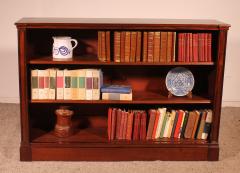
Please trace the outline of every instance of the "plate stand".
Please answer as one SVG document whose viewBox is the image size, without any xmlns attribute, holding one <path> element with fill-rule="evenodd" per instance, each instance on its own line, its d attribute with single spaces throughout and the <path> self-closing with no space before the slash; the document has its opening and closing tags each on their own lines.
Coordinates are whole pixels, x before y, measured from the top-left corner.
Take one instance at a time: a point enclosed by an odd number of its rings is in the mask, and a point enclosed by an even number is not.
<svg viewBox="0 0 240 173">
<path fill-rule="evenodd" d="M 168 94 L 168 98 L 176 97 L 180 97 L 182 96 L 175 96 L 169 91 Z M 190 98 L 192 98 L 192 91 L 190 91 L 186 96 L 187 97 Z M 181 97 L 184 97 L 185 97 L 185 96 L 183 96 Z"/>
</svg>

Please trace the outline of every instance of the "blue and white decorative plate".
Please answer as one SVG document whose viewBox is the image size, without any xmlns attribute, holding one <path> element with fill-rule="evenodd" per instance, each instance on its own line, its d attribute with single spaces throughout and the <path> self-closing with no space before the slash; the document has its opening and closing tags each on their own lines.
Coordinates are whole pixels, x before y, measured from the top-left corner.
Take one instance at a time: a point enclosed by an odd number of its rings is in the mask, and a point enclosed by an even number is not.
<svg viewBox="0 0 240 173">
<path fill-rule="evenodd" d="M 194 85 L 194 77 L 191 71 L 183 67 L 177 67 L 172 69 L 168 72 L 168 73 L 166 77 L 166 81 L 165 81 L 168 91 L 172 93 L 173 95 L 178 96 L 184 96 L 188 94 L 193 89 Z"/>
</svg>

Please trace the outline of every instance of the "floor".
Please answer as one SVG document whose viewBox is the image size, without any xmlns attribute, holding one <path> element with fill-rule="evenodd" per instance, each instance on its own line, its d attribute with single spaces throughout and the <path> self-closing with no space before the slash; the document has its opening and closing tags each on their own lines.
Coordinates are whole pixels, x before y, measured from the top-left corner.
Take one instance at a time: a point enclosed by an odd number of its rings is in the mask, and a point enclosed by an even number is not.
<svg viewBox="0 0 240 173">
<path fill-rule="evenodd" d="M 19 104 L 4 104 L 0 104 L 0 173 L 55 173 L 53 172 L 64 173 L 66 172 L 71 173 L 75 172 L 80 173 L 84 172 L 113 173 L 123 172 L 154 173 L 164 173 L 162 172 L 171 173 L 184 173 L 189 172 L 196 173 L 239 173 L 240 171 L 240 108 L 234 108 L 228 107 L 222 109 L 221 125 L 220 132 L 220 161 L 214 162 L 183 162 L 151 161 L 146 162 L 142 161 L 124 162 L 19 162 L 19 155 L 20 131 L 19 108 Z"/>
</svg>

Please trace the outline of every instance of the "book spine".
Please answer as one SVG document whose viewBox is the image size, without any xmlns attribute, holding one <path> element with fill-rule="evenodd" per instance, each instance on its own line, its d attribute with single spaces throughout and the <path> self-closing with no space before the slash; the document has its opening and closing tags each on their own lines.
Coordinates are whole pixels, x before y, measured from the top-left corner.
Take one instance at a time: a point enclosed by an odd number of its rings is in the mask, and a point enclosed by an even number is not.
<svg viewBox="0 0 240 173">
<path fill-rule="evenodd" d="M 182 131 L 183 127 L 183 125 L 185 117 L 185 112 L 181 110 L 179 111 L 182 111 L 182 116 L 183 114 L 182 119 L 179 131 L 178 138 L 182 137 L 181 136 Z"/>
<path fill-rule="evenodd" d="M 65 69 L 64 72 L 64 83 L 65 81 L 64 86 L 64 100 L 70 100 L 72 99 L 72 95 L 71 82 L 71 70 L 69 70 Z"/>
<path fill-rule="evenodd" d="M 117 118 L 117 112 L 116 108 L 114 108 L 112 109 L 111 122 L 111 138 L 109 139 L 114 140 L 116 137 L 116 132 Z"/>
<path fill-rule="evenodd" d="M 112 128 L 111 130 L 112 124 L 112 108 L 109 108 L 108 111 L 108 140 L 111 140 L 111 134 Z"/>
<path fill-rule="evenodd" d="M 166 122 L 165 131 L 164 129 L 163 137 L 166 137 L 164 138 L 168 137 L 168 133 L 171 119 L 170 120 L 171 116 L 169 115 L 172 115 L 168 112 L 167 111 L 166 118 L 167 116 Z"/>
<path fill-rule="evenodd" d="M 125 111 L 121 111 L 121 119 L 120 124 L 119 135 L 117 139 L 121 140 L 122 139 L 123 139 L 124 123 L 125 119 Z"/>
<path fill-rule="evenodd" d="M 49 69 L 45 69 L 47 70 L 44 70 L 44 99 L 49 99 L 49 94 L 50 86 L 49 88 L 50 82 L 50 78 Z"/>
<path fill-rule="evenodd" d="M 203 111 L 202 114 L 199 127 L 197 133 L 197 137 L 195 138 L 200 139 L 201 139 L 204 127 L 204 126 L 206 119 L 207 112 L 205 111 Z"/>
<path fill-rule="evenodd" d="M 124 118 L 123 131 L 122 139 L 126 139 L 127 127 L 127 126 L 128 112 L 124 112 L 125 114 L 124 113 Z"/>
<path fill-rule="evenodd" d="M 140 127 L 141 125 L 140 134 L 140 140 L 146 140 L 146 127 L 147 119 L 147 115 L 145 111 L 141 112 L 141 118 Z"/>
<path fill-rule="evenodd" d="M 92 95 L 92 99 L 95 100 L 100 100 L 100 86 L 101 88 L 100 83 L 100 77 L 103 75 L 100 75 L 101 71 L 96 69 L 93 69 L 92 72 L 93 84 Z"/>
<path fill-rule="evenodd" d="M 174 138 L 175 130 L 176 130 L 176 126 L 178 121 L 178 117 L 179 117 L 178 111 L 175 111 L 175 117 L 172 130 L 171 134 L 171 138 Z"/>
<path fill-rule="evenodd" d="M 93 98 L 93 91 L 92 93 L 93 87 L 93 81 L 92 70 L 90 69 L 86 69 L 86 100 L 92 100 Z"/>
<path fill-rule="evenodd" d="M 102 99 L 105 100 L 120 100 L 131 101 L 132 99 L 132 93 L 127 94 L 117 93 L 102 93 Z"/>
<path fill-rule="evenodd" d="M 141 116 L 140 112 L 136 112 L 135 115 L 134 125 L 133 140 L 139 140 L 140 138 L 140 120 Z"/>
<path fill-rule="evenodd" d="M 63 99 L 64 99 L 64 82 L 65 84 L 64 79 L 64 71 L 62 70 L 57 70 L 57 88 L 56 99 L 60 100 Z"/>
<path fill-rule="evenodd" d="M 79 71 L 75 70 L 71 70 L 71 91 L 72 89 L 71 94 L 72 95 L 71 98 L 73 100 L 78 100 L 78 89 L 79 91 L 78 87 L 79 89 L 78 83 L 79 85 L 78 78 L 78 74 L 77 72 Z"/>
<path fill-rule="evenodd" d="M 109 62 L 111 61 L 111 55 L 110 52 L 111 54 L 110 48 L 111 50 L 110 41 L 110 31 L 106 31 L 106 61 Z"/>
<path fill-rule="evenodd" d="M 136 53 L 136 62 L 140 62 L 141 60 L 141 43 L 142 33 L 141 32 L 137 32 L 137 38 Z"/>
<path fill-rule="evenodd" d="M 148 32 L 144 32 L 143 35 L 143 54 L 142 52 L 143 56 L 143 62 L 147 62 L 148 52 Z"/>
<path fill-rule="evenodd" d="M 208 33 L 204 33 L 204 61 L 207 62 L 208 60 Z"/>
<path fill-rule="evenodd" d="M 199 60 L 198 54 L 199 50 L 199 47 L 198 34 L 193 34 L 193 62 L 198 62 Z"/>
<path fill-rule="evenodd" d="M 31 70 L 31 99 L 34 100 L 39 99 L 39 92 L 38 77 L 38 71 L 37 69 L 35 70 Z"/>
<path fill-rule="evenodd" d="M 120 62 L 120 52 L 121 50 L 120 45 L 121 47 L 120 43 L 121 37 L 121 33 L 117 31 L 115 31 L 114 34 L 114 62 Z"/>
<path fill-rule="evenodd" d="M 182 55 L 182 50 L 183 44 L 182 46 L 183 33 L 179 33 L 178 36 L 178 62 L 181 62 L 183 58 Z"/>
<path fill-rule="evenodd" d="M 160 116 L 157 128 L 155 138 L 156 139 L 160 138 L 160 135 L 161 131 L 164 118 L 166 114 L 166 108 L 162 108 L 158 109 L 158 111 L 160 115 Z"/>
<path fill-rule="evenodd" d="M 171 136 L 172 131 L 175 118 L 176 114 L 175 110 L 174 112 L 173 110 L 170 115 L 169 129 L 168 132 L 167 137 L 170 138 Z"/>
<path fill-rule="evenodd" d="M 164 133 L 166 125 L 167 119 L 167 113 L 165 113 L 163 121 L 161 130 L 160 134 L 160 138 L 163 138 Z"/>
<path fill-rule="evenodd" d="M 154 58 L 153 60 L 153 51 L 154 37 L 154 32 L 148 32 L 148 42 L 147 46 L 148 44 L 147 58 L 147 62 L 153 62 Z"/>
<path fill-rule="evenodd" d="M 120 109 L 118 109 L 117 112 L 116 126 L 116 139 L 119 139 L 120 134 L 120 130 L 122 115 L 122 110 Z"/>
<path fill-rule="evenodd" d="M 152 136 L 155 122 L 156 114 L 156 110 L 151 109 L 149 112 L 149 116 L 150 116 L 148 127 L 146 139 L 148 140 L 152 139 Z"/>
<path fill-rule="evenodd" d="M 212 62 L 212 35 L 213 34 L 209 33 L 207 35 L 207 47 L 208 53 L 207 58 L 208 56 L 207 60 L 208 62 Z"/>
<path fill-rule="evenodd" d="M 172 54 L 173 49 L 172 45 L 173 47 L 172 41 L 173 43 L 173 32 L 167 32 L 167 49 L 166 60 L 167 62 L 171 62 L 172 60 Z"/>
<path fill-rule="evenodd" d="M 121 36 L 120 41 L 120 62 L 125 62 L 125 31 L 122 31 L 121 34 L 120 38 Z"/>
<path fill-rule="evenodd" d="M 101 41 L 102 35 L 102 31 L 98 31 L 98 60 L 101 61 L 102 61 L 102 52 L 101 48 L 102 44 L 101 46 L 102 42 L 102 39 Z"/>
<path fill-rule="evenodd" d="M 153 56 L 154 62 L 160 62 L 160 32 L 154 32 L 154 42 L 153 47 L 154 45 L 153 52 Z"/>
<path fill-rule="evenodd" d="M 123 93 L 128 94 L 132 92 L 131 88 L 122 87 L 114 88 L 109 87 L 105 88 L 101 88 L 101 92 L 104 93 Z"/>
<path fill-rule="evenodd" d="M 172 47 L 172 57 L 171 61 L 174 62 L 176 61 L 176 32 L 173 32 L 173 36 Z"/>
<path fill-rule="evenodd" d="M 39 91 L 39 99 L 46 99 L 44 93 L 44 71 L 46 70 L 38 70 L 38 77 Z"/>
<path fill-rule="evenodd" d="M 101 33 L 101 42 L 102 40 L 101 45 L 101 50 L 102 56 L 101 57 L 102 61 L 106 61 L 106 33 L 107 32 L 103 31 Z"/>
<path fill-rule="evenodd" d="M 183 115 L 183 111 L 179 110 L 178 113 L 178 119 L 175 130 L 174 134 L 174 138 L 178 138 L 180 131 L 182 121 Z"/>
<path fill-rule="evenodd" d="M 212 110 L 208 110 L 206 119 L 203 132 L 202 135 L 202 139 L 205 140 L 206 140 L 210 132 L 212 120 Z"/>
<path fill-rule="evenodd" d="M 161 32 L 161 39 L 160 43 L 161 41 L 160 45 L 161 43 L 160 52 L 160 62 L 166 62 L 167 61 L 166 57 L 167 59 L 167 32 Z"/>
<path fill-rule="evenodd" d="M 78 79 L 78 100 L 86 100 L 86 70 L 84 69 L 79 69 L 77 73 L 78 73 L 78 77 L 77 75 Z"/>
<path fill-rule="evenodd" d="M 186 57 L 185 55 L 184 59 L 185 57 L 184 62 L 190 62 L 190 33 L 186 33 L 186 43 L 185 41 L 186 49 Z"/>
<path fill-rule="evenodd" d="M 132 135 L 133 123 L 133 112 L 131 112 L 128 114 L 127 127 L 126 138 L 127 140 L 131 140 L 132 139 Z"/>
<path fill-rule="evenodd" d="M 198 111 L 194 111 L 196 112 L 195 115 L 196 113 L 194 127 L 192 133 L 191 138 L 194 139 L 196 134 L 198 123 L 199 125 L 199 121 L 200 113 Z"/>
<path fill-rule="evenodd" d="M 184 137 L 185 132 L 188 119 L 189 115 L 189 112 L 187 111 L 185 111 L 185 115 L 182 129 L 181 134 L 181 138 L 185 138 Z"/>
<path fill-rule="evenodd" d="M 126 33 L 125 31 L 125 62 L 130 62 L 130 57 L 131 43 L 131 34 L 128 30 Z"/>
<path fill-rule="evenodd" d="M 51 69 L 49 70 L 50 80 L 50 84 L 49 89 L 50 87 L 49 92 L 49 99 L 54 100 L 55 100 L 56 96 L 56 69 Z"/>
<path fill-rule="evenodd" d="M 189 61 L 192 62 L 193 62 L 193 34 L 191 33 L 189 33 Z"/>
<path fill-rule="evenodd" d="M 130 62 L 136 62 L 136 53 L 137 39 L 137 32 L 131 32 L 131 43 L 130 58 Z"/>
<path fill-rule="evenodd" d="M 160 116 L 160 113 L 157 109 L 156 111 L 156 115 L 153 129 L 152 135 L 152 139 L 157 139 L 155 138 L 156 136 L 157 128 Z"/>
</svg>

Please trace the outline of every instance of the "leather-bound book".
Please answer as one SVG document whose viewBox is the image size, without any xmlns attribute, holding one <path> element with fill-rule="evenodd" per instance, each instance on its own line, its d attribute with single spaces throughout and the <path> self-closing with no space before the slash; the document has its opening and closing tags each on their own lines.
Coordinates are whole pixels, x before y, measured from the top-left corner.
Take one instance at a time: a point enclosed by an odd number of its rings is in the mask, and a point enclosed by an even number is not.
<svg viewBox="0 0 240 173">
<path fill-rule="evenodd" d="M 193 34 L 191 33 L 189 33 L 189 61 L 192 62 L 193 62 Z"/>
<path fill-rule="evenodd" d="M 115 31 L 114 34 L 114 62 L 120 62 L 120 45 L 121 33 L 117 31 Z"/>
<path fill-rule="evenodd" d="M 196 134 L 197 129 L 199 122 L 200 116 L 200 112 L 198 111 L 194 111 L 195 113 L 195 121 L 193 130 L 191 138 L 194 139 Z"/>
<path fill-rule="evenodd" d="M 182 115 L 183 114 L 180 128 L 178 136 L 179 139 L 181 136 L 182 130 L 185 117 L 185 111 L 179 110 L 182 111 Z"/>
<path fill-rule="evenodd" d="M 125 119 L 125 111 L 122 111 L 121 113 L 121 117 L 120 126 L 118 139 L 123 139 L 124 123 Z"/>
<path fill-rule="evenodd" d="M 120 62 L 125 62 L 125 31 L 123 31 L 121 32 L 120 47 Z"/>
<path fill-rule="evenodd" d="M 194 33 L 193 36 L 193 62 L 198 62 L 199 60 L 198 54 L 200 53 L 198 53 L 199 49 L 198 46 L 199 48 L 199 43 L 198 38 L 199 40 L 198 36 L 200 36 L 196 33 Z"/>
<path fill-rule="evenodd" d="M 196 117 L 197 116 L 195 112 L 194 111 L 190 111 L 192 112 L 189 112 L 189 115 L 185 131 L 184 136 L 184 137 L 189 139 L 190 138 L 191 138 L 195 123 Z"/>
<path fill-rule="evenodd" d="M 179 33 L 178 36 L 178 62 L 182 62 L 183 60 L 183 33 Z"/>
<path fill-rule="evenodd" d="M 171 115 L 170 112 L 167 112 L 166 115 L 166 122 L 165 129 L 163 135 L 164 138 L 168 137 L 168 133 L 171 119 Z"/>
<path fill-rule="evenodd" d="M 174 134 L 174 138 L 178 138 L 179 135 L 182 122 L 183 114 L 184 112 L 182 110 L 178 110 L 178 119 L 175 130 Z"/>
<path fill-rule="evenodd" d="M 153 51 L 154 37 L 154 32 L 148 32 L 148 51 L 147 62 L 153 62 Z"/>
<path fill-rule="evenodd" d="M 204 33 L 204 61 L 207 62 L 208 60 L 208 33 Z"/>
<path fill-rule="evenodd" d="M 134 119 L 134 123 L 133 136 L 133 140 L 139 140 L 140 138 L 140 122 L 141 114 L 138 110 L 136 113 L 135 111 Z"/>
<path fill-rule="evenodd" d="M 102 43 L 101 37 L 102 39 L 102 31 L 98 31 L 98 60 L 101 61 L 102 61 L 102 57 L 101 48 L 101 43 L 102 45 L 101 41 Z"/>
<path fill-rule="evenodd" d="M 127 125 L 128 116 L 128 112 L 125 111 L 124 114 L 125 112 L 124 117 L 123 128 L 123 132 L 122 139 L 126 139 Z"/>
<path fill-rule="evenodd" d="M 198 38 L 199 42 L 199 62 L 203 62 L 204 60 L 204 34 L 200 33 L 198 34 L 199 40 Z"/>
<path fill-rule="evenodd" d="M 176 61 L 176 32 L 173 32 L 173 36 L 172 47 L 172 57 L 171 61 L 174 62 Z"/>
<path fill-rule="evenodd" d="M 116 139 L 119 139 L 120 134 L 120 130 L 122 115 L 122 110 L 121 109 L 117 109 L 116 113 L 117 111 L 116 115 L 117 113 L 116 127 Z"/>
<path fill-rule="evenodd" d="M 131 46 L 130 55 L 130 62 L 136 62 L 136 53 L 137 39 L 137 32 L 133 31 L 132 33 L 131 31 L 131 44 L 130 48 Z"/>
<path fill-rule="evenodd" d="M 202 111 L 202 114 L 199 127 L 198 129 L 196 138 L 199 139 L 201 139 L 204 128 L 204 126 L 206 119 L 207 111 Z"/>
<path fill-rule="evenodd" d="M 185 111 L 185 115 L 182 128 L 181 135 L 181 136 L 179 137 L 184 138 L 184 134 L 186 129 L 187 121 L 188 121 L 189 113 L 188 111 Z"/>
<path fill-rule="evenodd" d="M 209 33 L 207 35 L 207 61 L 210 62 L 212 61 L 212 35 L 213 34 Z"/>
<path fill-rule="evenodd" d="M 131 113 L 128 113 L 127 121 L 127 125 L 126 138 L 127 140 L 131 140 L 132 138 L 133 124 L 134 113 L 133 112 L 129 112 Z"/>
<path fill-rule="evenodd" d="M 111 50 L 110 41 L 110 31 L 106 31 L 106 61 L 109 62 L 111 61 L 110 48 Z"/>
<path fill-rule="evenodd" d="M 142 34 L 141 32 L 137 32 L 137 38 L 136 53 L 136 62 L 140 62 L 141 60 L 141 43 L 142 41 L 141 42 Z"/>
<path fill-rule="evenodd" d="M 140 126 L 140 140 L 146 140 L 146 127 L 147 119 L 147 115 L 145 111 L 141 111 L 141 115 Z"/>
<path fill-rule="evenodd" d="M 158 110 L 160 114 L 160 116 L 159 120 L 157 124 L 158 124 L 157 127 L 155 138 L 156 139 L 160 138 L 160 135 L 161 131 L 164 118 L 166 114 L 166 110 L 168 109 L 165 108 L 158 108 L 157 112 Z"/>
<path fill-rule="evenodd" d="M 112 108 L 109 108 L 108 111 L 108 139 L 111 140 L 111 133 L 112 129 L 111 131 L 112 123 Z"/>
<path fill-rule="evenodd" d="M 152 109 L 150 109 L 149 112 L 149 120 L 147 132 L 147 136 L 146 139 L 148 140 L 152 139 L 152 135 L 155 121 L 156 115 L 156 110 Z"/>
<path fill-rule="evenodd" d="M 111 140 L 115 139 L 116 137 L 116 131 L 117 117 L 117 109 L 115 108 L 112 109 L 111 122 Z"/>
<path fill-rule="evenodd" d="M 172 41 L 173 43 L 173 32 L 167 32 L 167 51 L 166 60 L 167 62 L 171 62 L 172 60 L 172 54 L 173 49 L 172 45 L 173 47 Z"/>
<path fill-rule="evenodd" d="M 157 109 L 156 111 L 156 115 L 153 129 L 152 135 L 152 139 L 156 139 L 156 133 L 159 121 L 160 115 L 160 113 Z"/>
<path fill-rule="evenodd" d="M 101 34 L 102 38 L 101 36 L 101 50 L 102 56 L 101 57 L 102 61 L 106 61 L 106 35 L 105 31 L 102 31 Z"/>
<path fill-rule="evenodd" d="M 179 116 L 178 111 L 175 111 L 176 113 L 174 121 L 172 130 L 171 134 L 171 138 L 174 138 L 174 135 L 176 127 L 178 120 L 178 114 Z"/>
<path fill-rule="evenodd" d="M 143 53 L 142 51 L 143 57 L 143 62 L 147 62 L 148 52 L 148 32 L 144 32 L 143 35 Z"/>
<path fill-rule="evenodd" d="M 213 115 L 212 114 L 212 110 L 208 110 L 207 113 L 206 119 L 203 132 L 202 135 L 202 139 L 206 140 L 210 132 L 211 128 L 212 121 Z"/>
<path fill-rule="evenodd" d="M 186 49 L 186 56 L 184 58 L 184 62 L 190 62 L 190 33 L 186 33 L 186 43 L 185 41 Z"/>
<path fill-rule="evenodd" d="M 126 33 L 125 31 L 125 62 L 130 62 L 130 57 L 131 43 L 131 34 L 128 30 Z"/>
<path fill-rule="evenodd" d="M 167 60 L 166 61 L 167 53 L 167 32 L 161 32 L 161 36 L 160 43 L 161 47 L 160 48 L 160 62 L 166 62 Z"/>
<path fill-rule="evenodd" d="M 154 42 L 153 47 L 154 45 L 153 52 L 153 58 L 154 62 L 160 62 L 160 32 L 154 32 Z"/>
</svg>

